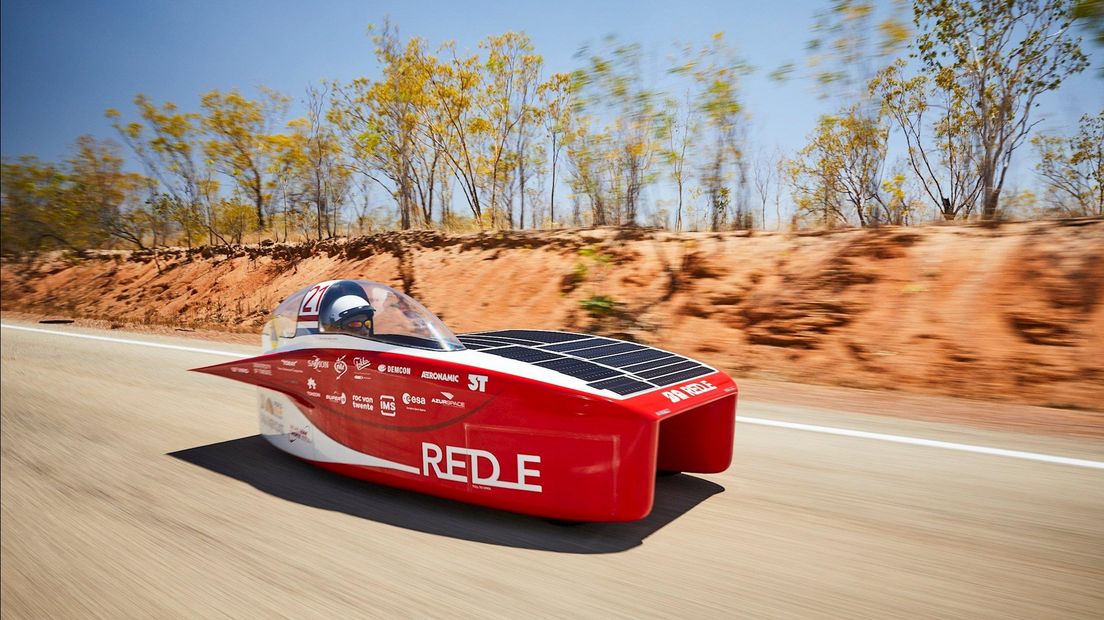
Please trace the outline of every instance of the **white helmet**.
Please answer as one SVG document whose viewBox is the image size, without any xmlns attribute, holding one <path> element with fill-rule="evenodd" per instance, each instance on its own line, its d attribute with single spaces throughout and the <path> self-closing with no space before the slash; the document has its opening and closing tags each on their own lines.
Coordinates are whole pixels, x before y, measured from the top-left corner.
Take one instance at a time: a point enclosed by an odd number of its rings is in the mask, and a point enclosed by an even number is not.
<svg viewBox="0 0 1104 620">
<path fill-rule="evenodd" d="M 354 294 L 351 290 L 338 290 L 339 295 L 334 296 L 332 303 L 329 299 L 330 295 L 326 295 L 320 305 L 319 322 L 322 333 L 344 333 L 360 336 L 370 336 L 372 329 L 372 318 L 374 310 L 368 300 L 360 294 Z M 356 290 L 361 291 L 358 285 Z"/>
</svg>

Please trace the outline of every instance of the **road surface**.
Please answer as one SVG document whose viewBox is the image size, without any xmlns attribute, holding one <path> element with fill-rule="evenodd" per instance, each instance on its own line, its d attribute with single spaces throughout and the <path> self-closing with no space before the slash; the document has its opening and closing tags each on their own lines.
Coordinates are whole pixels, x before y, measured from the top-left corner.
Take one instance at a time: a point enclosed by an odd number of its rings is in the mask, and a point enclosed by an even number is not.
<svg viewBox="0 0 1104 620">
<path fill-rule="evenodd" d="M 161 348 L 27 331 L 7 320 L 0 334 L 2 389 L 1 613 L 4 618 L 83 617 L 551 617 L 884 618 L 889 617 L 1104 618 L 1104 468 L 1104 442 L 990 430 L 817 408 L 752 402 L 745 393 L 738 413 L 764 423 L 738 423 L 734 465 L 723 475 L 683 475 L 659 479 L 655 512 L 641 523 L 566 526 L 339 478 L 280 454 L 257 437 L 253 388 L 185 370 L 228 358 L 217 352 L 254 354 L 247 346 L 53 325 L 51 330 L 183 347 Z M 940 442 L 927 445 L 884 440 L 886 436 Z M 961 451 L 962 446 L 999 449 L 995 454 Z"/>
</svg>

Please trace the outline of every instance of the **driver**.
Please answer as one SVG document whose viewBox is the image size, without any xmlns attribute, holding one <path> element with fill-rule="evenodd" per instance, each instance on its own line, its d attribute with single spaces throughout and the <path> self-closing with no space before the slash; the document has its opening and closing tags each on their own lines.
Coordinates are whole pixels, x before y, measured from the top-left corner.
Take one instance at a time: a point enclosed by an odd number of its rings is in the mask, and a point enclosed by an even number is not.
<svg viewBox="0 0 1104 620">
<path fill-rule="evenodd" d="M 321 311 L 320 324 L 323 332 L 336 333 L 343 333 L 363 337 L 371 337 L 373 333 L 373 320 L 374 310 L 372 305 L 363 295 L 362 289 L 353 283 L 340 282 L 332 287 L 323 300 Z M 335 297 L 332 302 L 325 298 L 330 296 L 331 291 Z"/>
<path fill-rule="evenodd" d="M 327 312 L 324 323 L 326 332 L 332 331 L 365 337 L 371 336 L 372 317 L 375 311 L 367 300 L 357 295 L 345 295 L 335 300 L 330 306 Z"/>
</svg>

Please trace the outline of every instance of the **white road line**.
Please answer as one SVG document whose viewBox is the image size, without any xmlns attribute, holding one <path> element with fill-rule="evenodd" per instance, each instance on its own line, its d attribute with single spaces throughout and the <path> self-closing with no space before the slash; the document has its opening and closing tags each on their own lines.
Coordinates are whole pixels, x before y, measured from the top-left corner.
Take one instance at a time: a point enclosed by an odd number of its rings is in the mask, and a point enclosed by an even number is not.
<svg viewBox="0 0 1104 620">
<path fill-rule="evenodd" d="M 895 435 L 773 420 L 737 415 L 738 423 L 766 426 L 873 440 L 951 450 L 1059 464 L 1096 469 L 1104 469 L 1104 462 L 998 448 L 988 447 Z"/>
<path fill-rule="evenodd" d="M 66 332 L 5 324 L 0 324 L 1 328 L 48 334 L 93 340 L 158 348 L 239 358 L 248 357 L 248 355 L 216 350 L 158 343 L 144 341 Z"/>
<path fill-rule="evenodd" d="M 982 454 L 1087 468 L 1104 470 L 1104 462 L 997 448 L 879 433 L 742 416 L 737 416 L 738 423 L 757 425 L 894 443 Z M 248 356 L 231 352 L 118 338 L 66 332 L 5 324 L 0 323 L 1 328 L 110 342 L 239 358 Z"/>
</svg>

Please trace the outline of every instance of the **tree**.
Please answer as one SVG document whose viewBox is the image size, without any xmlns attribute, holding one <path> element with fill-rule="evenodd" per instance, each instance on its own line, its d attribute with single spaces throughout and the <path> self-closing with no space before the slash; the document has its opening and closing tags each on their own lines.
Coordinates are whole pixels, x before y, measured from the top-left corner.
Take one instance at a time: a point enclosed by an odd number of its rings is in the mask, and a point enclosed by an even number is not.
<svg viewBox="0 0 1104 620">
<path fill-rule="evenodd" d="M 223 94 L 215 89 L 201 96 L 201 106 L 205 112 L 201 122 L 209 137 L 203 144 L 205 154 L 219 172 L 233 180 L 236 186 L 251 199 L 255 207 L 257 228 L 263 230 L 267 179 L 273 152 L 271 136 L 273 126 L 286 112 L 289 99 L 274 91 L 262 88 L 263 96 L 261 101 L 246 99 L 235 89 Z"/>
<path fill-rule="evenodd" d="M 139 197 L 145 181 L 138 175 L 122 171 L 123 161 L 117 144 L 85 135 L 78 138 L 68 159 L 60 164 L 48 163 L 29 156 L 3 162 L 0 190 L 2 194 L 2 228 L 3 252 L 9 255 L 32 254 L 42 249 L 64 248 L 77 251 L 110 245 L 115 240 L 126 241 L 142 248 L 147 221 Z"/>
<path fill-rule="evenodd" d="M 571 76 L 565 73 L 555 73 L 545 82 L 538 86 L 538 97 L 541 103 L 541 118 L 550 141 L 550 175 L 551 173 L 548 221 L 555 227 L 555 201 L 556 179 L 559 156 L 563 146 L 563 139 L 572 122 L 571 115 L 574 106 Z"/>
<path fill-rule="evenodd" d="M 903 10 L 905 3 L 901 0 L 895 0 L 888 5 L 888 11 L 880 11 L 874 2 L 863 0 L 834 0 L 828 9 L 817 13 L 812 30 L 814 35 L 807 43 L 808 61 L 817 90 L 822 97 L 836 96 L 846 108 L 859 103 L 863 115 L 872 111 L 868 105 L 871 101 L 868 83 L 894 57 L 911 34 Z"/>
<path fill-rule="evenodd" d="M 683 229 L 684 192 L 686 181 L 685 170 L 688 150 L 697 140 L 700 128 L 696 110 L 688 91 L 683 102 L 669 97 L 665 106 L 667 111 L 662 116 L 660 136 L 663 141 L 661 156 L 668 168 L 671 180 L 675 183 L 677 199 L 674 226 L 676 232 Z"/>
<path fill-rule="evenodd" d="M 752 180 L 756 195 L 760 203 L 760 226 L 766 231 L 766 209 L 771 197 L 772 188 L 779 183 L 780 179 L 776 178 L 778 168 L 773 158 L 762 150 L 760 150 L 754 160 Z"/>
<path fill-rule="evenodd" d="M 730 169 L 739 175 L 738 182 L 746 188 L 747 173 L 741 127 L 746 118 L 739 96 L 739 79 L 750 72 L 750 67 L 725 43 L 723 33 L 715 33 L 709 42 L 699 50 L 686 49 L 687 62 L 674 68 L 673 72 L 689 76 L 695 85 L 694 98 L 702 119 L 702 129 L 706 143 L 700 176 L 710 202 L 712 230 L 720 230 L 727 226 L 728 208 L 733 193 L 727 186 Z M 746 204 L 741 200 L 737 219 L 741 226 L 747 223 Z"/>
<path fill-rule="evenodd" d="M 212 170 L 196 161 L 200 148 L 199 116 L 193 113 L 181 112 L 174 102 L 166 102 L 159 108 L 143 94 L 137 94 L 134 102 L 145 124 L 135 121 L 123 124 L 120 113 L 113 109 L 108 109 L 106 115 L 123 140 L 128 145 L 145 168 L 149 201 L 180 226 L 189 248 L 205 229 L 211 244 L 216 239 L 225 244 L 226 240 L 214 227 L 212 202 L 219 189 Z"/>
<path fill-rule="evenodd" d="M 70 235 L 77 233 L 76 241 L 84 247 L 102 246 L 111 237 L 134 244 L 140 249 L 144 249 L 143 237 L 151 222 L 142 208 L 139 195 L 145 186 L 145 180 L 140 175 L 124 172 L 119 144 L 109 141 L 101 141 L 89 135 L 78 137 L 72 157 L 66 162 L 67 175 L 66 204 L 73 212 L 74 221 L 67 226 Z"/>
<path fill-rule="evenodd" d="M 957 122 L 963 123 L 970 140 L 976 144 L 976 172 L 979 178 L 983 219 L 991 219 L 996 215 L 1000 195 L 1012 157 L 1032 129 L 1031 113 L 1040 94 L 1058 88 L 1066 78 L 1083 70 L 1089 62 L 1070 30 L 1073 19 L 1071 0 L 1009 0 L 1004 2 L 967 0 L 914 0 L 914 21 L 920 34 L 916 41 L 916 51 L 922 73 L 931 75 L 931 86 L 949 95 L 949 103 Z"/>
<path fill-rule="evenodd" d="M 289 209 L 312 210 L 316 234 L 319 239 L 336 236 L 338 230 L 340 210 L 346 199 L 350 184 L 350 172 L 344 158 L 341 143 L 333 127 L 326 121 L 325 110 L 329 87 L 309 86 L 306 91 L 307 114 L 288 123 L 286 133 L 269 136 L 274 153 L 270 168 L 274 176 L 270 184 L 280 193 L 284 203 L 285 230 L 288 224 Z"/>
<path fill-rule="evenodd" d="M 32 255 L 43 249 L 64 248 L 77 249 L 67 237 L 64 212 L 58 209 L 64 190 L 65 176 L 54 164 L 43 162 L 32 156 L 24 156 L 14 161 L 5 161 L 0 166 L 0 235 L 4 255 L 14 256 Z"/>
<path fill-rule="evenodd" d="M 642 50 L 638 44 L 624 44 L 611 37 L 606 40 L 609 56 L 594 52 L 586 45 L 578 55 L 586 58 L 587 66 L 573 73 L 573 89 L 579 94 L 582 107 L 591 114 L 594 120 L 609 119 L 606 128 L 600 132 L 589 132 L 593 137 L 604 136 L 609 150 L 606 155 L 590 154 L 600 157 L 609 177 L 607 186 L 617 207 L 615 222 L 620 225 L 635 225 L 641 191 L 651 180 L 648 173 L 658 146 L 657 135 L 661 125 L 658 94 L 644 85 Z M 604 207 L 600 219 L 596 214 L 595 223 L 606 218 Z"/>
<path fill-rule="evenodd" d="M 806 210 L 819 210 L 825 225 L 830 224 L 833 217 L 846 221 L 848 211 L 854 214 L 862 227 L 890 217 L 879 192 L 881 173 L 885 158 L 888 129 L 884 123 L 862 114 L 856 104 L 839 115 L 822 117 L 808 144 L 799 152 L 792 169 L 798 204 Z"/>
<path fill-rule="evenodd" d="M 906 141 L 908 163 L 934 208 L 948 221 L 969 218 L 974 210 L 981 192 L 981 177 L 977 172 L 977 144 L 971 135 L 972 111 L 956 103 L 956 94 L 934 87 L 929 76 L 922 74 L 909 78 L 904 75 L 905 61 L 899 60 L 881 72 L 871 83 L 871 90 L 880 96 L 885 111 L 896 123 Z"/>
<path fill-rule="evenodd" d="M 344 136 L 348 151 L 359 172 L 377 183 L 391 194 L 398 206 L 401 227 L 405 230 L 413 226 L 415 157 L 419 139 L 419 119 L 425 116 L 429 71 L 425 65 L 424 41 L 415 37 L 403 45 L 391 23 L 386 24 L 373 38 L 376 46 L 375 54 L 382 67 L 383 79 L 379 82 L 360 77 L 346 86 L 336 88 L 329 118 Z"/>
<path fill-rule="evenodd" d="M 543 59 L 533 52 L 531 39 L 524 33 L 508 32 L 501 35 L 488 37 L 481 45 L 488 55 L 484 64 L 485 79 L 480 99 L 485 126 L 490 132 L 487 152 L 483 154 L 483 165 L 489 169 L 490 201 L 493 221 L 499 219 L 498 196 L 509 183 L 508 179 L 511 168 L 516 169 L 520 184 L 521 218 L 520 225 L 524 224 L 525 175 L 526 151 L 529 138 L 529 130 L 535 123 L 530 122 L 534 116 L 530 101 L 535 93 Z M 506 161 L 508 140 L 515 135 L 517 142 L 511 161 Z M 505 210 L 505 223 L 513 227 L 512 208 Z"/>
<path fill-rule="evenodd" d="M 479 57 L 475 55 L 459 57 L 454 43 L 448 42 L 441 47 L 440 53 L 448 56 L 443 62 L 427 57 L 421 66 L 427 78 L 426 89 L 435 106 L 422 112 L 422 120 L 428 137 L 445 158 L 448 166 L 458 181 L 465 199 L 481 230 L 485 225 L 481 195 L 482 180 L 484 176 L 480 159 L 491 133 L 488 121 L 479 114 L 478 103 L 482 81 Z"/>
<path fill-rule="evenodd" d="M 1031 139 L 1040 157 L 1035 169 L 1043 180 L 1055 206 L 1059 211 L 1072 215 L 1104 215 L 1104 110 L 1093 116 L 1087 114 L 1081 117 L 1077 134 L 1069 137 L 1042 134 Z"/>
</svg>

